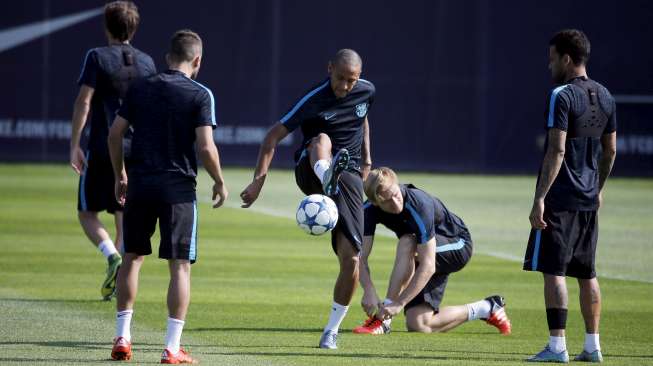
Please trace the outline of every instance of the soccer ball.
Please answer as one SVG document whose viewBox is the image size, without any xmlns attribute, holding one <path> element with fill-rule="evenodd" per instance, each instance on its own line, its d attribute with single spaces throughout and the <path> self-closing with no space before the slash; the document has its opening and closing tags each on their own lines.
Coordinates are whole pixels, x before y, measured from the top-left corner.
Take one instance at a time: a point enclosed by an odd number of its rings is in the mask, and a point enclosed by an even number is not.
<svg viewBox="0 0 653 366">
<path fill-rule="evenodd" d="M 335 227 L 338 220 L 338 211 L 335 202 L 330 198 L 326 196 L 318 194 L 313 194 L 304 198 L 300 203 L 296 213 L 297 225 L 310 235 L 321 235 Z"/>
</svg>

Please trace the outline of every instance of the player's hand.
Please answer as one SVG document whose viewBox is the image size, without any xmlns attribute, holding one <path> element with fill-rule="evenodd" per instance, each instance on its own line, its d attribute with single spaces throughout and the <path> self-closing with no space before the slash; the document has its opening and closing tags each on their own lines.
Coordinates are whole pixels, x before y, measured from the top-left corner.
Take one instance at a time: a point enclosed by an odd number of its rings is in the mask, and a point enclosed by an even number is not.
<svg viewBox="0 0 653 366">
<path fill-rule="evenodd" d="M 371 290 L 369 291 L 365 291 L 361 301 L 361 304 L 366 314 L 371 317 L 376 314 L 380 306 L 380 301 L 375 291 Z"/>
<path fill-rule="evenodd" d="M 544 199 L 535 199 L 532 208 L 529 218 L 530 221 L 533 229 L 546 229 L 547 225 L 543 218 L 544 210 Z"/>
<path fill-rule="evenodd" d="M 228 196 L 228 192 L 224 183 L 214 183 L 212 190 L 213 189 L 212 199 L 214 203 L 212 208 L 217 208 L 223 205 Z"/>
<path fill-rule="evenodd" d="M 77 174 L 81 175 L 84 168 L 87 164 L 87 161 L 83 151 L 79 146 L 71 147 L 70 154 L 70 164 L 72 168 Z"/>
<path fill-rule="evenodd" d="M 246 208 L 250 207 L 258 197 L 265 181 L 265 176 L 260 178 L 256 178 L 241 192 L 240 196 L 242 200 L 241 208 Z"/>
<path fill-rule="evenodd" d="M 400 313 L 403 308 L 403 306 L 395 302 L 386 305 L 382 305 L 379 312 L 378 317 L 384 320 L 389 319 Z"/>
<path fill-rule="evenodd" d="M 122 206 L 124 206 L 126 198 L 127 189 L 128 183 L 127 177 L 124 173 L 121 177 L 115 180 L 115 196 L 118 203 Z"/>
<path fill-rule="evenodd" d="M 598 208 L 600 209 L 602 207 L 603 203 L 603 196 L 602 191 L 600 191 L 598 197 L 599 204 Z"/>
</svg>

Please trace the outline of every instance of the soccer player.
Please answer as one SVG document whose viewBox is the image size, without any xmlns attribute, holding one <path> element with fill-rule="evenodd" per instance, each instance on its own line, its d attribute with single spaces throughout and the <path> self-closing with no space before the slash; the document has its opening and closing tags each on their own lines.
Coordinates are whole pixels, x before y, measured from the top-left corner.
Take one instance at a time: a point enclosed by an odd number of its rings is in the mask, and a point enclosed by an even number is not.
<svg viewBox="0 0 653 366">
<path fill-rule="evenodd" d="M 339 220 L 332 234 L 332 246 L 339 260 L 340 270 L 334 289 L 334 299 L 330 316 L 319 343 L 320 348 L 337 349 L 337 337 L 340 324 L 344 318 L 358 281 L 358 268 L 363 226 L 363 179 L 371 166 L 368 113 L 370 107 L 374 100 L 375 88 L 371 82 L 360 78 L 362 70 L 362 60 L 356 52 L 350 49 L 343 49 L 338 51 L 328 64 L 329 77 L 313 87 L 276 123 L 268 131 L 261 146 L 253 180 L 241 194 L 244 207 L 249 207 L 257 198 L 263 186 L 276 145 L 291 132 L 300 126 L 304 140 L 295 155 L 295 176 L 298 187 L 306 194 L 325 194 L 333 198 L 339 211 Z"/>
<path fill-rule="evenodd" d="M 432 196 L 410 184 L 400 184 L 394 171 L 385 166 L 371 171 L 364 185 L 365 193 L 369 200 L 365 205 L 365 222 L 360 279 L 364 292 L 362 305 L 369 318 L 363 325 L 354 329 L 354 333 L 365 334 L 382 334 L 390 332 L 390 319 L 404 308 L 407 330 L 426 333 L 448 331 L 467 321 L 481 319 L 494 326 L 503 334 L 511 334 L 511 323 L 507 316 L 503 297 L 496 295 L 465 305 L 440 307 L 449 275 L 462 269 L 470 260 L 473 250 L 473 243 L 469 232 L 463 221 L 446 207 L 438 198 Z M 398 241 L 395 261 L 385 300 L 381 303 L 371 278 L 368 261 L 373 245 L 375 229 L 379 222 L 398 235 Z"/>
<path fill-rule="evenodd" d="M 528 271 L 543 272 L 545 304 L 550 337 L 545 349 L 527 361 L 568 363 L 569 359 L 565 340 L 568 300 L 566 276 L 577 277 L 580 290 L 580 305 L 586 328 L 584 350 L 574 359 L 578 361 L 601 362 L 602 357 L 599 339 L 599 324 L 601 305 L 600 289 L 595 270 L 595 255 L 598 236 L 598 210 L 601 205 L 604 186 L 612 168 L 616 154 L 616 112 L 615 101 L 607 89 L 600 84 L 588 78 L 586 67 L 590 53 L 590 42 L 582 31 L 572 29 L 557 32 L 549 43 L 549 67 L 554 82 L 560 85 L 553 89 L 547 102 L 546 124 L 547 134 L 544 157 L 538 177 L 532 209 L 529 218 L 532 226 L 523 268 Z"/>
<path fill-rule="evenodd" d="M 80 90 L 74 105 L 70 146 L 70 163 L 74 171 L 80 175 L 78 198 L 78 218 L 86 235 L 108 260 L 106 277 L 101 286 L 101 296 L 108 301 L 114 293 L 116 275 L 121 262 L 119 251 L 122 244 L 122 209 L 115 199 L 113 186 L 114 178 L 107 146 L 108 131 L 127 89 L 128 85 L 136 78 L 148 76 L 156 72 L 154 64 L 150 56 L 134 48 L 130 43 L 137 29 L 140 20 L 137 8 L 131 1 L 115 1 L 105 5 L 105 31 L 109 46 L 90 49 L 87 53 L 79 79 Z M 115 245 L 99 218 L 97 213 L 105 210 L 114 215 L 116 234 Z M 80 137 L 87 120 L 90 111 L 90 137 L 86 151 L 80 148 Z"/>
<path fill-rule="evenodd" d="M 198 215 L 195 190 L 197 171 L 196 153 L 199 153 L 202 163 L 214 182 L 213 191 L 214 208 L 221 206 L 227 196 L 212 130 L 216 127 L 214 97 L 208 88 L 193 80 L 199 72 L 202 56 L 202 41 L 196 33 L 188 30 L 180 30 L 173 35 L 167 57 L 168 70 L 132 84 L 109 134 L 109 146 L 116 180 L 115 185 L 116 199 L 125 205 L 124 223 L 125 253 L 117 283 L 117 306 L 116 335 L 111 355 L 114 360 L 127 360 L 131 358 L 131 337 L 130 326 L 138 285 L 139 271 L 146 256 L 152 253 L 150 240 L 158 219 L 160 235 L 159 257 L 169 262 L 170 280 L 167 297 L 168 311 L 167 331 L 161 363 L 197 363 L 179 345 L 190 298 L 190 281 L 191 265 L 197 259 L 197 233 Z M 132 156 L 126 174 L 123 162 L 122 139 L 129 126 L 133 126 Z"/>
</svg>

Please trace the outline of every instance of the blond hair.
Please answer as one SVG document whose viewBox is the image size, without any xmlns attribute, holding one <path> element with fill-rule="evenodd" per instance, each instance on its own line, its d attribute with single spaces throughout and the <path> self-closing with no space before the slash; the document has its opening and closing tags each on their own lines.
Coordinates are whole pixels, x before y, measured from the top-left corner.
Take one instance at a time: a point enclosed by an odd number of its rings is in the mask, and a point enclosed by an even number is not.
<svg viewBox="0 0 653 366">
<path fill-rule="evenodd" d="M 364 183 L 364 191 L 370 202 L 377 205 L 379 201 L 379 189 L 386 188 L 398 182 L 398 178 L 395 172 L 391 169 L 387 167 L 382 167 L 372 170 L 371 170 Z"/>
</svg>

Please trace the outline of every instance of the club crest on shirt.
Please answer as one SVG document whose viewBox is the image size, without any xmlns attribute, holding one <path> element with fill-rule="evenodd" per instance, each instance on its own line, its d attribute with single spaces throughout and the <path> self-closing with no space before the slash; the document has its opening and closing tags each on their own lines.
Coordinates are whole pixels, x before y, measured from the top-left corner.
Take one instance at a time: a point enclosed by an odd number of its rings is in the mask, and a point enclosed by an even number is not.
<svg viewBox="0 0 653 366">
<path fill-rule="evenodd" d="M 360 118 L 364 117 L 367 113 L 368 105 L 367 103 L 362 103 L 355 106 L 355 111 L 356 115 Z"/>
</svg>

